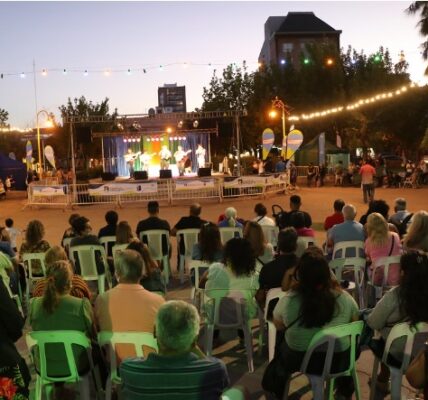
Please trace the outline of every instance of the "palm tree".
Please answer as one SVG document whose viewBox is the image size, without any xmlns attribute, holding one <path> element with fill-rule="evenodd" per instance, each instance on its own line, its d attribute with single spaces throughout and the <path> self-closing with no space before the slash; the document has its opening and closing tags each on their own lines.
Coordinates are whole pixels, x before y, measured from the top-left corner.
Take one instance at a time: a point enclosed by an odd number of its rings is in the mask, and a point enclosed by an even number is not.
<svg viewBox="0 0 428 400">
<path fill-rule="evenodd" d="M 5 110 L 0 108 L 0 126 L 6 125 L 5 124 L 6 120 L 7 122 L 8 116 L 8 112 Z"/>
<path fill-rule="evenodd" d="M 417 25 L 419 28 L 420 34 L 427 39 L 426 41 L 421 44 L 422 49 L 422 55 L 425 60 L 428 60 L 428 1 L 415 1 L 410 5 L 406 11 L 410 14 L 417 14 L 421 17 Z M 428 66 L 425 72 L 428 75 Z"/>
</svg>

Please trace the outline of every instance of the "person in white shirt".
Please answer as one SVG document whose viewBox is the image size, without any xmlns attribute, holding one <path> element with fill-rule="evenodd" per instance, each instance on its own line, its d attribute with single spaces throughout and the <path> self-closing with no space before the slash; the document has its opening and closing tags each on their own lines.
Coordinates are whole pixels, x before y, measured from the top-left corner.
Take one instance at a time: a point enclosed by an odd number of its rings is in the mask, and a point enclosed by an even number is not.
<svg viewBox="0 0 428 400">
<path fill-rule="evenodd" d="M 154 154 L 150 154 L 146 152 L 143 150 L 139 156 L 141 168 L 142 168 L 142 171 L 149 171 L 149 164 L 151 160 L 151 159 Z"/>
<path fill-rule="evenodd" d="M 161 169 L 164 170 L 169 169 L 170 160 L 172 155 L 171 152 L 166 145 L 163 145 L 160 152 L 159 151 L 159 155 L 161 158 Z"/>
<path fill-rule="evenodd" d="M 257 222 L 259 225 L 264 226 L 275 226 L 275 224 L 274 220 L 268 217 L 267 216 L 267 210 L 265 206 L 261 203 L 257 203 L 255 206 L 254 211 L 257 216 L 251 221 Z"/>
<path fill-rule="evenodd" d="M 11 218 L 7 218 L 5 221 L 6 228 L 5 228 L 8 233 L 10 238 L 10 243 L 12 248 L 16 253 L 17 251 L 17 236 L 21 234 L 21 230 L 17 229 L 13 227 L 14 222 Z"/>
<path fill-rule="evenodd" d="M 199 168 L 203 168 L 205 167 L 205 163 L 206 151 L 202 146 L 201 144 L 198 144 L 198 146 L 195 153 L 197 157 L 198 167 Z"/>
</svg>

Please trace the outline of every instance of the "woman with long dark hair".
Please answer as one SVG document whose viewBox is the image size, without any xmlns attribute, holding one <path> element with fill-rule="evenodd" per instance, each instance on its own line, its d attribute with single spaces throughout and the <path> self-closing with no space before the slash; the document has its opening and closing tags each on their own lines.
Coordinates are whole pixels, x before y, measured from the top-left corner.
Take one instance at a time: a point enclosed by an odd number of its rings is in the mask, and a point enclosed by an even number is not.
<svg viewBox="0 0 428 400">
<path fill-rule="evenodd" d="M 303 254 L 297 266 L 295 276 L 295 282 L 292 289 L 286 293 L 284 297 L 280 299 L 273 312 L 274 322 L 278 330 L 285 330 L 285 340 L 278 349 L 286 375 L 298 371 L 311 341 L 314 335 L 325 327 L 330 327 L 352 322 L 358 320 L 358 307 L 355 301 L 347 292 L 342 290 L 337 281 L 333 279 L 328 263 L 320 249 L 315 247 L 310 247 Z M 340 342 L 340 349 L 335 353 L 333 365 L 339 372 L 349 359 L 349 342 Z M 312 357 L 309 369 L 315 373 L 320 373 L 324 364 L 325 353 L 319 352 Z M 337 379 L 337 389 L 340 394 L 347 396 L 352 395 L 353 388 L 349 379 Z"/>
<path fill-rule="evenodd" d="M 218 226 L 210 222 L 208 222 L 202 225 L 199 236 L 199 242 L 195 244 L 192 250 L 192 259 L 196 260 L 200 260 L 208 263 L 219 262 L 223 261 L 223 246 L 221 241 L 220 232 Z"/>
</svg>

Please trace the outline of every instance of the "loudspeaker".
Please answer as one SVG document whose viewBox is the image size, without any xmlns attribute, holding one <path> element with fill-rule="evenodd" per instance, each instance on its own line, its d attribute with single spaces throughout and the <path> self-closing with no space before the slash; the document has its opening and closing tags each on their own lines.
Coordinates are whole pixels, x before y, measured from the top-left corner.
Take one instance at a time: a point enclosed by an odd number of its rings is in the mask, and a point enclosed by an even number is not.
<svg viewBox="0 0 428 400">
<path fill-rule="evenodd" d="M 116 175 L 115 173 L 107 172 L 103 172 L 101 175 L 102 181 L 114 181 L 116 177 Z"/>
<path fill-rule="evenodd" d="M 75 126 L 76 138 L 76 142 L 78 143 L 82 143 L 87 144 L 92 142 L 92 138 L 91 135 L 92 131 L 91 127 L 81 126 Z"/>
<path fill-rule="evenodd" d="M 209 168 L 199 168 L 198 171 L 198 177 L 204 177 L 211 176 L 211 169 Z"/>
<path fill-rule="evenodd" d="M 148 176 L 147 171 L 134 171 L 134 179 L 137 180 L 147 180 L 148 178 Z"/>
<path fill-rule="evenodd" d="M 160 173 L 159 178 L 164 179 L 172 178 L 172 171 L 169 169 L 165 169 L 167 170 L 160 170 L 159 173 Z"/>
</svg>

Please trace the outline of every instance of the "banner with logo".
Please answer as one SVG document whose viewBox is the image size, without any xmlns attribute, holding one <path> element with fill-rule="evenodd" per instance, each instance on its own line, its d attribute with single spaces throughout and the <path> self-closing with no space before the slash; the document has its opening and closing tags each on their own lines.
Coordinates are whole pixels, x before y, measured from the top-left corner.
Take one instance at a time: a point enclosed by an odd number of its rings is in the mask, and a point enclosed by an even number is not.
<svg viewBox="0 0 428 400">
<path fill-rule="evenodd" d="M 56 168 L 55 161 L 54 151 L 52 147 L 53 146 L 47 145 L 44 149 L 44 153 L 45 157 L 52 166 L 54 168 Z"/>
<path fill-rule="evenodd" d="M 31 141 L 28 140 L 26 144 L 26 158 L 27 170 L 31 170 L 32 164 L 32 158 L 33 150 Z"/>
<path fill-rule="evenodd" d="M 66 189 L 65 185 L 40 186 L 33 185 L 31 186 L 32 190 L 32 193 L 34 197 L 45 197 L 60 196 L 64 196 L 66 193 Z"/>
<path fill-rule="evenodd" d="M 230 177 L 224 177 L 224 187 L 227 188 L 262 187 L 272 184 L 273 180 L 273 176 L 269 175 L 270 176 L 252 176 Z"/>
<path fill-rule="evenodd" d="M 290 159 L 299 148 L 301 145 L 303 141 L 303 133 L 300 131 L 296 129 L 293 130 L 288 133 L 287 138 L 287 152 L 286 159 Z"/>
<path fill-rule="evenodd" d="M 157 182 L 143 182 L 139 183 L 119 183 L 97 184 L 90 184 L 88 188 L 88 194 L 92 196 L 119 196 L 140 194 L 157 193 L 158 190 Z"/>
<path fill-rule="evenodd" d="M 214 178 L 210 179 L 206 179 L 178 180 L 174 181 L 175 185 L 175 190 L 177 191 L 184 190 L 213 189 L 215 186 L 215 182 Z"/>
<path fill-rule="evenodd" d="M 262 140 L 263 148 L 262 157 L 264 161 L 267 157 L 273 145 L 274 141 L 274 132 L 270 129 L 268 128 L 263 131 L 262 136 Z"/>
</svg>

